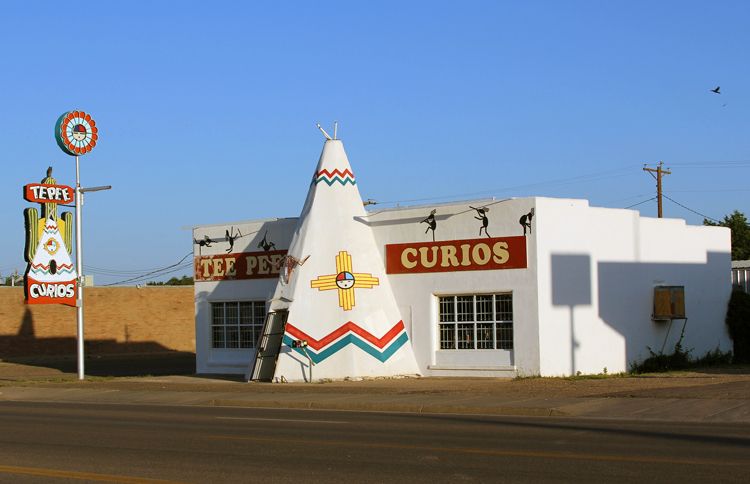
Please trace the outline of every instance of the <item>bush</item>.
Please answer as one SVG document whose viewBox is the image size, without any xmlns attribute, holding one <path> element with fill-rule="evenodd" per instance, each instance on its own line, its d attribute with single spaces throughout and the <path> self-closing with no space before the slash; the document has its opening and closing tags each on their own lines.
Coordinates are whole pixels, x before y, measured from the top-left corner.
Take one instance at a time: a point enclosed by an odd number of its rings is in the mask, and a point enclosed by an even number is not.
<svg viewBox="0 0 750 484">
<path fill-rule="evenodd" d="M 651 356 L 640 363 L 632 363 L 630 372 L 635 374 L 646 373 L 664 372 L 692 368 L 697 368 L 727 365 L 731 363 L 733 358 L 732 352 L 722 352 L 719 348 L 709 351 L 701 358 L 695 359 L 690 356 L 692 349 L 687 349 L 683 348 L 682 342 L 684 338 L 685 327 L 683 327 L 679 339 L 675 345 L 674 352 L 670 354 L 656 353 L 649 347 L 647 347 Z"/>
<path fill-rule="evenodd" d="M 690 356 L 691 349 L 684 349 L 682 345 L 685 328 L 683 327 L 680 337 L 674 347 L 674 352 L 670 354 L 656 353 L 649 347 L 647 347 L 651 356 L 640 363 L 635 363 L 631 364 L 631 372 L 636 374 L 641 373 L 666 372 L 666 371 L 684 369 L 689 367 L 694 363 Z"/>
<path fill-rule="evenodd" d="M 693 363 L 697 366 L 702 367 L 723 366 L 731 364 L 733 359 L 733 355 L 732 351 L 724 352 L 717 348 L 708 352 L 701 358 L 698 359 Z"/>
<path fill-rule="evenodd" d="M 730 336 L 733 340 L 734 358 L 734 363 L 750 363 L 750 295 L 740 290 L 735 290 L 732 293 L 728 306 L 726 321 L 729 331 Z"/>
</svg>

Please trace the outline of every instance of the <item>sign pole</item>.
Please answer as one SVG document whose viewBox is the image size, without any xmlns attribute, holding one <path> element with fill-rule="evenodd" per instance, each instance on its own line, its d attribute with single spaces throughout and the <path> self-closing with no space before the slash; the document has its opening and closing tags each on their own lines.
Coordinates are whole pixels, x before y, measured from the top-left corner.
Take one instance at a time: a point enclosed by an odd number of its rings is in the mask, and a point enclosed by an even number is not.
<svg viewBox="0 0 750 484">
<path fill-rule="evenodd" d="M 83 196 L 81 190 L 80 179 L 79 156 L 75 156 L 76 172 L 76 178 L 75 195 L 76 199 L 75 210 L 76 255 L 76 270 L 78 277 L 78 288 L 76 306 L 77 334 L 78 380 L 82 380 L 85 378 L 84 367 L 84 328 L 83 305 L 83 278 L 81 221 L 83 200 Z"/>
<path fill-rule="evenodd" d="M 63 113 L 58 119 L 55 125 L 55 138 L 59 147 L 67 154 L 75 157 L 76 182 L 75 187 L 75 221 L 77 289 L 75 303 L 76 307 L 77 337 L 78 379 L 82 381 L 85 377 L 84 366 L 84 325 L 83 302 L 83 290 L 84 282 L 82 256 L 82 218 L 83 194 L 88 191 L 95 191 L 108 189 L 112 186 L 87 188 L 82 188 L 80 182 L 80 170 L 79 155 L 84 155 L 88 153 L 96 146 L 98 138 L 98 129 L 94 120 L 91 115 L 83 111 L 78 110 Z M 55 272 L 54 265 L 50 262 L 53 276 Z"/>
</svg>

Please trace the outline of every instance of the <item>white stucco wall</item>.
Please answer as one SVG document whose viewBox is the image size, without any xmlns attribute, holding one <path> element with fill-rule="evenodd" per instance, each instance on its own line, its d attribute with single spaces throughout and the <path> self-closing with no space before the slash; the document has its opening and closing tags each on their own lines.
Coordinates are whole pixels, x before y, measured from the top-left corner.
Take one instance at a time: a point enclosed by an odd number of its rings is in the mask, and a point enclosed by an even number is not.
<svg viewBox="0 0 750 484">
<path fill-rule="evenodd" d="M 658 352 L 666 340 L 665 352 L 672 350 L 684 322 L 652 322 L 653 288 L 658 285 L 685 286 L 687 320 L 683 345 L 698 357 L 713 349 L 732 350 L 724 320 L 730 290 L 730 230 L 717 227 L 687 226 L 682 220 L 642 218 L 637 211 L 591 207 L 586 200 L 528 198 L 520 199 L 478 201 L 372 211 L 357 221 L 371 227 L 381 256 L 385 257 L 385 244 L 433 241 L 422 222 L 432 209 L 436 209 L 436 241 L 482 238 L 477 231 L 481 225 L 468 205 L 490 207 L 488 232 L 494 237 L 518 236 L 524 234 L 518 217 L 535 208 L 532 231 L 527 237 L 527 269 L 388 275 L 422 375 L 467 376 L 563 375 L 627 371 L 631 363 L 649 356 L 648 346 Z M 513 293 L 514 350 L 439 350 L 437 297 L 443 295 Z M 277 279 L 196 283 L 196 331 L 197 371 L 203 373 L 244 373 L 255 350 L 212 350 L 210 302 L 271 299 Z M 232 224 L 244 234 L 255 233 L 235 245 L 235 252 L 256 251 L 266 227 L 274 227 L 274 241 L 279 249 L 286 249 L 297 219 L 283 219 L 196 227 L 193 238 L 199 240 L 205 235 L 219 239 Z M 202 249 L 203 255 L 224 253 L 225 243 Z"/>
<path fill-rule="evenodd" d="M 536 235 L 533 231 L 527 238 L 527 269 L 519 269 L 411 274 L 393 274 L 389 276 L 398 303 L 405 315 L 410 318 L 411 337 L 418 365 L 423 376 L 510 376 L 539 373 L 538 312 L 536 281 Z M 436 209 L 436 242 L 486 237 L 478 233 L 482 223 L 475 219 L 476 212 L 468 207 L 489 206 L 489 233 L 493 237 L 518 236 L 524 234 L 518 219 L 533 207 L 534 199 L 490 200 L 379 211 L 372 212 L 366 219 L 372 228 L 383 258 L 386 244 L 433 241 L 431 233 L 425 233 L 426 224 L 420 223 L 432 209 Z M 513 351 L 499 350 L 440 350 L 438 328 L 438 297 L 443 295 L 488 294 L 510 292 L 513 296 L 514 324 L 514 347 Z"/>
<path fill-rule="evenodd" d="M 669 322 L 652 322 L 653 288 L 660 285 L 685 286 L 687 321 L 683 346 L 693 349 L 693 356 L 698 357 L 713 349 L 730 350 L 731 344 L 724 322 L 726 307 L 731 288 L 727 281 L 730 270 L 730 234 L 728 229 L 717 227 L 687 226 L 683 220 L 642 218 L 635 211 L 589 207 L 587 201 L 537 198 L 537 257 L 539 293 L 540 374 L 547 376 L 582 373 L 619 372 L 628 370 L 632 362 L 641 361 L 650 355 L 648 347 L 658 352 L 666 340 L 665 352 L 671 351 L 679 337 L 683 322 L 675 320 L 669 332 Z"/>
</svg>

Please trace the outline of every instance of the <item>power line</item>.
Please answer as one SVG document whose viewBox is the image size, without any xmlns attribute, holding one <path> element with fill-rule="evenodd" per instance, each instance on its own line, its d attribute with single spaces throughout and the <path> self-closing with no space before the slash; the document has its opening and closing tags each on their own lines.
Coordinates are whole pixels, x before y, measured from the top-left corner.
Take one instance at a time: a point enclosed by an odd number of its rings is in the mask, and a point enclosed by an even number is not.
<svg viewBox="0 0 750 484">
<path fill-rule="evenodd" d="M 123 277 L 140 275 L 148 272 L 157 271 L 164 269 L 165 268 L 155 268 L 136 270 L 125 270 L 111 269 L 101 268 L 93 266 L 84 265 L 84 269 L 86 273 L 98 274 L 108 276 L 119 276 Z"/>
<path fill-rule="evenodd" d="M 629 209 L 640 205 L 656 199 L 658 197 L 652 197 L 650 198 L 626 207 L 623 208 L 625 209 Z"/>
<path fill-rule="evenodd" d="M 123 284 L 130 282 L 134 282 L 148 277 L 156 274 L 161 275 L 171 273 L 190 266 L 192 262 L 183 266 L 180 266 L 187 258 L 193 255 L 192 251 L 185 255 L 182 259 L 176 263 L 169 266 L 146 273 L 139 276 L 119 281 L 112 283 L 105 284 L 102 286 L 109 286 Z"/>
<path fill-rule="evenodd" d="M 192 261 L 175 267 L 171 269 L 162 271 L 154 274 L 140 276 L 138 277 L 129 279 L 125 281 L 120 281 L 113 283 L 104 284 L 101 286 L 109 286 L 122 284 L 127 283 L 138 283 L 145 282 L 150 279 L 152 279 L 170 274 L 187 269 L 192 267 Z"/>
<path fill-rule="evenodd" d="M 702 168 L 706 167 L 711 168 L 732 168 L 737 167 L 737 168 L 750 166 L 750 160 L 738 160 L 734 161 L 706 161 L 694 162 L 674 163 L 670 163 L 670 166 L 674 166 L 695 168 Z"/>
<path fill-rule="evenodd" d="M 663 197 L 671 201 L 681 207 L 691 212 L 704 218 L 705 219 L 710 220 L 717 223 L 723 223 L 718 220 L 714 218 L 708 216 L 690 208 L 676 201 L 668 196 L 663 194 Z"/>
<path fill-rule="evenodd" d="M 723 193 L 728 192 L 745 192 L 750 191 L 750 188 L 731 188 L 727 189 L 696 189 L 674 190 L 670 190 L 671 193 L 714 193 L 719 192 Z"/>
<path fill-rule="evenodd" d="M 439 200 L 447 200 L 464 197 L 479 196 L 516 190 L 533 188 L 557 186 L 585 182 L 596 181 L 609 178 L 615 178 L 627 173 L 636 165 L 628 165 L 630 166 L 567 178 L 556 179 L 540 182 L 485 190 L 432 197 L 378 202 L 378 204 L 391 204 L 434 201 Z"/>
</svg>

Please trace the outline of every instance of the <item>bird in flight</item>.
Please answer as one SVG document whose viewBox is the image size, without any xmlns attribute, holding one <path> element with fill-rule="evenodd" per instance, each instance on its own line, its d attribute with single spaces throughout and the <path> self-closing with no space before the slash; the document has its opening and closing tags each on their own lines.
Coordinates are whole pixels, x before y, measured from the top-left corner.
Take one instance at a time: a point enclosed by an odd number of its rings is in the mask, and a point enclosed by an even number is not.
<svg viewBox="0 0 750 484">
<path fill-rule="evenodd" d="M 712 92 L 717 94 L 721 94 L 720 91 L 720 86 L 717 86 L 716 88 L 709 90 Z"/>
</svg>

